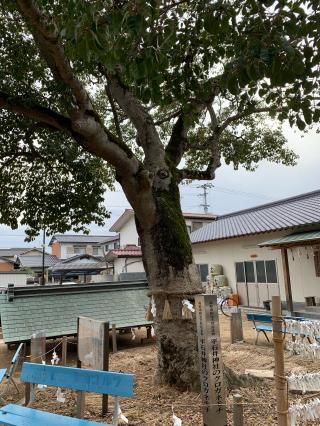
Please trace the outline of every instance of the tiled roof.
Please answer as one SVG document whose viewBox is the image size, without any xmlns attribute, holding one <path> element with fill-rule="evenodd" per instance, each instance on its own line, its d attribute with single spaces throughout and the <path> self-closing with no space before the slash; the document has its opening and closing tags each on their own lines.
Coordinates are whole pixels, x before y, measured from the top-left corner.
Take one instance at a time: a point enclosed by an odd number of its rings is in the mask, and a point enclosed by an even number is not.
<svg viewBox="0 0 320 426">
<path fill-rule="evenodd" d="M 141 257 L 142 255 L 141 247 L 133 245 L 127 245 L 127 246 L 123 248 L 110 250 L 106 255 L 106 260 L 110 260 L 115 258 L 124 257 Z"/>
<path fill-rule="evenodd" d="M 17 258 L 17 262 L 19 263 L 21 267 L 28 267 L 33 268 L 42 267 L 42 255 L 19 255 Z M 45 257 L 45 267 L 48 267 L 53 265 L 59 261 L 57 257 L 52 255 L 46 254 Z"/>
<path fill-rule="evenodd" d="M 41 251 L 43 249 L 39 249 L 34 247 L 24 247 L 22 248 L 0 248 L 0 256 L 5 257 L 14 257 L 15 255 L 19 255 L 23 253 L 25 253 L 31 250 L 37 250 Z"/>
<path fill-rule="evenodd" d="M 224 239 L 288 229 L 296 229 L 317 224 L 320 225 L 320 190 L 303 194 L 252 208 L 220 216 L 213 222 L 192 233 L 191 233 L 191 243 L 198 243 L 208 241 Z"/>
<path fill-rule="evenodd" d="M 72 243 L 95 244 L 99 244 L 114 240 L 115 236 L 101 235 L 86 235 L 74 234 L 76 235 L 68 234 L 57 234 L 53 235 L 49 243 L 50 247 L 54 241 L 57 241 L 61 243 Z"/>
<path fill-rule="evenodd" d="M 85 254 L 80 254 L 82 255 L 77 255 L 59 262 L 55 264 L 52 268 L 52 272 L 61 271 L 67 271 L 94 270 L 101 270 L 106 269 L 106 263 L 103 257 L 96 256 Z"/>
<path fill-rule="evenodd" d="M 44 330 L 47 337 L 55 337 L 76 334 L 77 328 L 77 316 L 84 316 L 100 320 L 109 321 L 110 326 L 115 323 L 117 328 L 152 324 L 144 319 L 145 312 L 149 302 L 147 295 L 148 288 L 147 283 L 119 284 L 112 284 L 100 283 L 95 285 L 89 284 L 62 286 L 48 286 L 33 288 L 16 289 L 12 302 L 7 302 L 7 294 L 0 294 L 0 308 L 4 343 L 16 342 L 28 340 L 33 333 L 40 330 Z"/>
</svg>

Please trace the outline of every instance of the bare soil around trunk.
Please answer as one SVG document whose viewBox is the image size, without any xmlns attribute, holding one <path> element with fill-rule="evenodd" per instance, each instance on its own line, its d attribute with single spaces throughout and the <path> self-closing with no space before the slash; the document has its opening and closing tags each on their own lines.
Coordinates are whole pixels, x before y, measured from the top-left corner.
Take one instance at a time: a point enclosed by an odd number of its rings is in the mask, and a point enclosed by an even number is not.
<svg viewBox="0 0 320 426">
<path fill-rule="evenodd" d="M 153 379 L 157 357 L 155 345 L 141 346 L 138 338 L 133 342 L 128 338 L 121 337 L 120 342 L 120 351 L 110 356 L 110 370 L 135 373 L 135 397 L 131 399 L 121 398 L 121 406 L 123 414 L 128 418 L 130 426 L 172 426 L 172 408 L 177 416 L 181 418 L 183 426 L 193 426 L 202 425 L 201 405 L 201 396 L 195 392 L 189 391 L 182 392 L 171 387 L 155 385 Z M 244 333 L 245 343 L 230 344 L 229 320 L 225 316 L 220 316 L 220 322 L 224 363 L 238 373 L 244 373 L 246 369 L 257 369 L 268 370 L 274 367 L 273 347 L 261 335 L 258 345 L 254 346 L 255 332 L 252 328 L 252 324 L 244 320 Z M 274 379 L 266 379 L 249 388 L 240 389 L 245 405 L 244 410 L 245 426 L 277 425 L 274 386 Z M 75 392 L 65 390 L 66 402 L 62 404 L 56 401 L 56 389 L 49 388 L 37 392 L 36 399 L 32 406 L 43 410 L 73 416 L 75 411 Z M 285 368 L 287 373 L 294 372 L 320 372 L 320 362 L 308 361 L 299 356 L 291 356 L 286 352 Z M 87 394 L 85 417 L 99 422 L 110 423 L 112 419 L 111 412 L 107 417 L 101 418 L 101 395 Z M 7 367 L 14 351 L 8 351 L 5 345 L 0 345 L 0 368 Z M 14 389 L 10 388 L 8 394 L 5 398 L 5 402 L 23 402 L 23 385 L 19 382 L 20 395 L 16 394 Z M 232 426 L 232 393 L 227 397 L 228 424 Z M 294 396 L 290 394 L 290 404 L 302 398 L 304 403 L 314 395 Z M 75 365 L 75 354 L 71 343 L 68 361 L 69 366 Z M 320 422 L 301 423 L 300 425 L 316 425 Z M 113 406 L 113 398 L 109 397 L 110 412 Z M 138 336 L 144 337 L 141 332 L 137 332 Z M 50 356 L 46 359 L 50 363 Z"/>
</svg>

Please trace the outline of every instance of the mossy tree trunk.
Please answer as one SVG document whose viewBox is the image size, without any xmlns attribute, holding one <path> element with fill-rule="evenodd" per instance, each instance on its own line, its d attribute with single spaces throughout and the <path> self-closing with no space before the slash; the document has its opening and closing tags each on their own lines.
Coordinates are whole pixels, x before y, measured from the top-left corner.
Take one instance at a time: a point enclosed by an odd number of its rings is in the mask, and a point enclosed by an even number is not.
<svg viewBox="0 0 320 426">
<path fill-rule="evenodd" d="M 142 247 L 143 261 L 149 283 L 150 293 L 153 297 L 156 307 L 155 329 L 157 338 L 158 350 L 158 362 L 156 376 L 156 382 L 172 384 L 184 388 L 199 388 L 199 374 L 196 329 L 195 319 L 187 320 L 182 317 L 182 300 L 191 297 L 202 292 L 202 287 L 196 266 L 193 261 L 191 245 L 184 218 L 181 210 L 179 188 L 171 175 L 171 181 L 145 191 L 140 191 L 138 198 L 134 197 L 132 201 L 135 211 L 136 223 Z M 163 312 L 166 299 L 169 304 L 173 320 L 163 320 Z"/>
</svg>

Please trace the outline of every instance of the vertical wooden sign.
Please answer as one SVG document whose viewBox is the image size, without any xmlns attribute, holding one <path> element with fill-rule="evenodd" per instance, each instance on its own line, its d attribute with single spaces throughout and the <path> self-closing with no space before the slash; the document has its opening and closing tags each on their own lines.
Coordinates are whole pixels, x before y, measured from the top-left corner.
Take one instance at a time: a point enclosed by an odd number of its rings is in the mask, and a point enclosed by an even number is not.
<svg viewBox="0 0 320 426">
<path fill-rule="evenodd" d="M 196 319 L 197 323 L 198 348 L 200 368 L 201 387 L 203 403 L 203 426 L 227 426 L 226 399 L 226 395 L 223 374 L 223 364 L 221 354 L 220 332 L 219 327 L 217 299 L 216 295 L 210 295 L 199 295 L 195 296 Z"/>
</svg>

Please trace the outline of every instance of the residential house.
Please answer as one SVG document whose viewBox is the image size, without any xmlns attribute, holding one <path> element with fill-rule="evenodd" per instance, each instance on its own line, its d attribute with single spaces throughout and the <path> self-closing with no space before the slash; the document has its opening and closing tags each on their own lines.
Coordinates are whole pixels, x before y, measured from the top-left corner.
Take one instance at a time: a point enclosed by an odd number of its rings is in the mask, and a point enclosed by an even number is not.
<svg viewBox="0 0 320 426">
<path fill-rule="evenodd" d="M 106 251 L 116 247 L 119 239 L 117 235 L 113 236 L 99 235 L 83 235 L 75 234 L 77 235 L 63 234 L 54 234 L 49 243 L 52 249 L 52 255 L 53 255 L 60 259 L 66 259 L 77 255 L 86 254 L 94 256 L 103 256 Z"/>
<path fill-rule="evenodd" d="M 0 248 L 0 257 L 13 261 L 15 261 L 16 257 L 21 254 L 29 253 L 29 255 L 38 254 L 43 250 L 35 247 L 33 248 L 24 247 L 22 248 Z"/>
<path fill-rule="evenodd" d="M 17 256 L 16 261 L 20 269 L 24 268 L 24 269 L 32 271 L 36 276 L 40 276 L 42 274 L 43 262 L 43 256 L 42 252 L 35 254 L 30 255 L 27 251 L 26 253 Z M 45 253 L 44 258 L 44 265 L 45 271 L 59 261 L 57 257 L 47 253 Z"/>
<path fill-rule="evenodd" d="M 142 256 L 140 244 L 140 239 L 136 227 L 134 215 L 134 211 L 131 209 L 126 209 L 122 215 L 115 222 L 110 229 L 111 232 L 117 232 L 119 235 L 119 249 L 113 250 L 106 253 L 107 260 L 112 263 L 112 270 L 115 275 L 119 277 L 124 275 L 125 273 L 127 278 L 132 277 L 144 276 L 144 269 L 142 261 Z M 216 219 L 216 215 L 211 214 L 189 213 L 183 213 L 185 218 L 188 231 L 190 233 L 200 228 Z"/>
<path fill-rule="evenodd" d="M 7 272 L 11 271 L 15 269 L 15 265 L 16 265 L 15 261 L 2 256 L 0 256 L 0 272 Z"/>
<path fill-rule="evenodd" d="M 220 216 L 213 222 L 192 233 L 191 238 L 195 261 L 203 271 L 202 280 L 204 281 L 210 270 L 215 265 L 222 265 L 223 272 L 234 292 L 239 294 L 241 305 L 256 307 L 262 307 L 264 301 L 270 300 L 273 295 L 280 295 L 289 310 L 300 309 L 304 308 L 306 297 L 320 297 L 320 190 L 319 190 L 240 211 Z"/>
<path fill-rule="evenodd" d="M 59 261 L 53 265 L 50 269 L 52 276 L 54 280 L 59 280 L 60 282 L 68 280 L 79 282 L 90 282 L 92 276 L 98 275 L 103 271 L 107 269 L 106 262 L 104 257 L 100 257 L 87 254 L 79 254 L 72 257 Z"/>
</svg>

